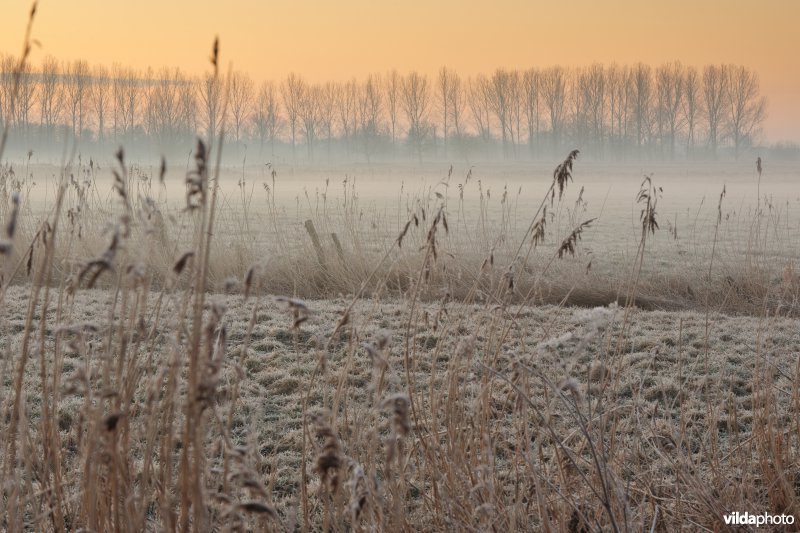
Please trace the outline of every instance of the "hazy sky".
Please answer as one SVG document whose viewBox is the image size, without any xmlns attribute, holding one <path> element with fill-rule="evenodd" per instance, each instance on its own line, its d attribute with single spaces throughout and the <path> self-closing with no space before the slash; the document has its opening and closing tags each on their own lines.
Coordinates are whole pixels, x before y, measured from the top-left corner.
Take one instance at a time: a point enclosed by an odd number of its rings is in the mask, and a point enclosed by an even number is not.
<svg viewBox="0 0 800 533">
<path fill-rule="evenodd" d="M 466 75 L 502 67 L 579 66 L 594 62 L 657 63 L 678 59 L 687 64 L 736 63 L 753 68 L 760 73 L 763 94 L 769 97 L 769 115 L 765 129 L 769 140 L 800 139 L 800 0 L 510 0 L 271 0 L 137 0 L 41 0 L 33 35 L 43 46 L 34 52 L 34 63 L 48 52 L 60 59 L 85 58 L 91 63 L 121 63 L 139 67 L 179 66 L 192 74 L 208 68 L 207 60 L 215 34 L 220 38 L 223 65 L 250 72 L 257 79 L 280 79 L 293 70 L 312 80 L 343 79 L 396 68 L 402 72 L 414 69 L 431 74 L 444 64 Z M 3 0 L 3 15 L 0 21 L 0 51 L 18 53 L 30 4 L 23 0 Z"/>
</svg>

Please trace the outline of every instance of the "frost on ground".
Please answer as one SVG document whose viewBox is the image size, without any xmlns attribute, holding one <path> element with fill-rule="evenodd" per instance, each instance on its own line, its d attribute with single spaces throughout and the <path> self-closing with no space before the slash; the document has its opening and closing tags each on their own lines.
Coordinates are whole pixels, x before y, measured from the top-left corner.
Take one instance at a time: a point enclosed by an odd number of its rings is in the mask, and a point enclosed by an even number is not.
<svg viewBox="0 0 800 533">
<path fill-rule="evenodd" d="M 359 300 L 340 331 L 331 338 L 348 300 L 306 301 L 308 319 L 300 322 L 286 303 L 269 296 L 208 295 L 206 314 L 213 303 L 222 311 L 225 351 L 206 438 L 213 450 L 216 421 L 223 425 L 229 412 L 233 443 L 246 451 L 259 480 L 268 485 L 272 500 L 284 518 L 297 512 L 303 432 L 303 400 L 307 394 L 310 415 L 325 406 L 335 412 L 337 432 L 345 454 L 368 462 L 370 441 L 383 451 L 393 423 L 383 401 L 394 394 L 411 392 L 417 412 L 412 419 L 412 441 L 429 430 L 435 413 L 444 431 L 452 431 L 445 419 L 457 410 L 464 425 L 487 429 L 494 452 L 495 480 L 511 482 L 518 466 L 518 424 L 527 417 L 531 444 L 546 465 L 557 438 L 582 454 L 580 425 L 570 406 L 576 406 L 592 434 L 597 430 L 608 445 L 608 461 L 618 469 L 631 492 L 645 491 L 668 514 L 679 486 L 698 481 L 722 491 L 762 489 L 729 485 L 755 475 L 756 410 L 769 408 L 775 428 L 794 427 L 792 402 L 797 398 L 795 376 L 800 350 L 800 320 L 776 317 L 761 318 L 685 312 L 629 311 L 614 306 L 590 310 L 554 307 L 507 308 L 446 303 L 418 303 L 413 308 L 408 301 Z M 157 315 L 158 293 L 130 293 L 124 303 L 116 293 L 90 289 L 64 300 L 59 317 L 52 302 L 43 336 L 47 381 L 53 383 L 54 353 L 62 356 L 58 421 L 66 468 L 78 477 L 86 457 L 77 456 L 84 423 L 81 413 L 90 388 L 97 403 L 105 392 L 106 346 L 127 343 L 126 358 L 136 377 L 125 377 L 137 389 L 132 404 L 122 408 L 133 428 L 145 416 L 162 416 L 148 411 L 146 397 L 176 347 L 186 343 L 189 332 L 180 319 L 184 293 L 164 295 Z M 3 407 L 13 395 L 13 375 L 18 362 L 29 297 L 28 287 L 12 287 L 5 298 L 0 339 Z M 25 381 L 27 424 L 34 429 L 41 415 L 39 334 L 32 335 Z M 425 487 L 417 481 L 413 459 L 409 464 L 411 520 L 425 525 Z M 491 413 L 472 411 L 486 391 L 491 395 Z M 145 435 L 132 431 L 133 450 L 143 450 Z M 373 342 L 389 337 L 384 357 L 376 353 Z M 130 317 L 130 310 L 147 296 L 146 311 Z M 694 481 L 680 478 L 683 464 L 691 464 Z M 521 389 L 526 390 L 526 410 L 520 411 Z M 409 457 L 422 452 L 414 445 L 405 449 Z M 38 331 L 39 310 L 35 311 L 32 329 Z M 232 388 L 238 387 L 238 399 L 231 407 Z M 782 465 L 794 477 L 798 465 Z M 447 404 L 454 394 L 461 410 Z M 521 367 L 530 370 L 520 379 Z"/>
</svg>

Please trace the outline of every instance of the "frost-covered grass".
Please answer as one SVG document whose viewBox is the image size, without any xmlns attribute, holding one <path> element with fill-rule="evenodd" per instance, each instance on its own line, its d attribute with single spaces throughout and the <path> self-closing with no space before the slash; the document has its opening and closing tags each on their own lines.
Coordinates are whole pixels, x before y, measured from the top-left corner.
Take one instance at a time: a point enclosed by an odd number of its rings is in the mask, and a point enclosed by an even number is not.
<svg viewBox="0 0 800 533">
<path fill-rule="evenodd" d="M 719 528 L 723 512 L 739 509 L 778 509 L 781 501 L 793 502 L 793 480 L 797 474 L 797 355 L 800 351 L 800 320 L 712 315 L 708 331 L 703 313 L 633 311 L 622 345 L 618 346 L 624 313 L 615 306 L 583 311 L 552 306 L 518 308 L 444 302 L 419 305 L 410 321 L 408 303 L 390 299 L 360 299 L 326 351 L 323 347 L 350 302 L 341 299 L 306 301 L 308 318 L 295 330 L 288 306 L 268 296 L 213 295 L 208 304 L 224 311 L 218 321 L 226 336 L 225 353 L 207 413 L 203 475 L 208 520 L 231 525 L 232 499 L 253 497 L 245 480 L 258 482 L 273 515 L 267 527 L 282 529 L 301 521 L 303 428 L 309 431 L 306 456 L 311 520 L 318 528 L 325 491 L 313 471 L 320 444 L 303 420 L 337 406 L 332 419 L 341 458 L 338 523 L 426 529 L 495 523 L 523 529 L 562 528 L 579 519 L 589 520 L 588 529 L 606 529 L 610 520 L 599 501 L 602 485 L 609 487 L 615 517 L 635 530 L 656 523 Z M 138 293 L 143 324 L 121 334 L 117 324 L 133 322 L 134 297 L 124 310 L 113 290 L 82 291 L 63 305 L 63 316 L 49 320 L 44 338 L 47 380 L 59 369 L 61 389 L 51 416 L 60 454 L 63 498 L 77 501 L 64 509 L 72 524 L 83 523 L 77 502 L 89 491 L 88 474 L 103 486 L 117 475 L 135 506 L 128 511 L 149 529 L 159 529 L 169 508 L 178 506 L 177 493 L 143 485 L 144 461 L 168 484 L 173 477 L 162 469 L 168 439 L 177 465 L 182 439 L 163 426 L 170 404 L 167 397 L 153 398 L 176 348 L 183 294 L 163 297 L 158 319 L 159 294 Z M 394 463 L 386 459 L 394 437 L 389 398 L 413 399 L 417 416 L 407 415 L 401 495 L 392 484 Z M 41 447 L 42 401 L 39 362 L 29 363 L 24 380 L 27 447 Z M 29 287 L 15 287 L 6 295 L 4 352 L 17 355 L 23 337 Z M 350 485 L 356 468 L 363 469 L 368 497 L 363 514 L 355 521 L 349 506 L 359 501 Z M 102 399 L 107 389 L 131 391 L 118 410 L 125 414 L 113 431 L 106 429 L 114 401 Z M 107 344 L 128 346 L 127 357 L 137 362 L 115 377 L 117 348 L 108 378 Z M 19 467 L 21 480 L 45 467 L 46 458 L 32 455 Z M 10 402 L 14 357 L 4 359 L 3 404 Z M 51 518 L 30 510 L 27 520 L 47 528 Z M 47 482 L 35 474 L 30 487 L 41 493 Z M 185 387 L 177 387 L 172 402 L 185 402 Z M 392 515 L 396 497 L 403 499 L 403 513 Z M 592 462 L 591 445 L 600 457 L 601 470 Z M 178 412 L 169 427 L 180 428 L 183 416 Z M 406 340 L 412 361 L 406 374 Z M 258 523 L 257 516 L 243 519 L 252 528 Z M 148 444 L 160 451 L 147 460 Z M 788 483 L 789 492 L 779 496 L 781 482 Z M 109 319 L 116 298 L 116 319 Z M 126 466 L 116 471 L 113 460 Z"/>
</svg>

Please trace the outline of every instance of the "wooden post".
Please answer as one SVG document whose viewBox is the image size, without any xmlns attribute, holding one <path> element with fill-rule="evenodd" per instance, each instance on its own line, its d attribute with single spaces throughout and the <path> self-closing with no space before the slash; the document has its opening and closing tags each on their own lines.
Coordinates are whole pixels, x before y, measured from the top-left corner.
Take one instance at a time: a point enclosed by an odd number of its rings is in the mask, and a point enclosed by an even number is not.
<svg viewBox="0 0 800 533">
<path fill-rule="evenodd" d="M 342 245 L 336 233 L 331 233 L 331 237 L 333 241 L 338 255 L 343 264 L 346 263 Z"/>
<path fill-rule="evenodd" d="M 326 265 L 323 248 L 322 247 L 317 233 L 312 220 L 309 219 L 305 221 L 305 228 L 311 239 L 316 252 L 319 263 L 324 268 Z"/>
</svg>

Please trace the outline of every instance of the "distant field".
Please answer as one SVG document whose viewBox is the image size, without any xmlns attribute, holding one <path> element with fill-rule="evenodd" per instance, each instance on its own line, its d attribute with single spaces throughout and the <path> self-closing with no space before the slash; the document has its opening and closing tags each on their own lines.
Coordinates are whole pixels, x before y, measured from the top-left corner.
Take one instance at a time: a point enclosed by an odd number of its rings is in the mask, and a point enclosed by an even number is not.
<svg viewBox="0 0 800 533">
<path fill-rule="evenodd" d="M 547 209 L 547 232 L 523 268 L 533 275 L 578 224 L 592 219 L 572 257 L 541 275 L 539 301 L 598 305 L 622 295 L 641 240 L 640 205 L 635 201 L 645 174 L 658 189 L 657 218 L 660 230 L 649 236 L 638 290 L 641 304 L 648 308 L 699 309 L 711 302 L 718 311 L 758 313 L 766 300 L 770 308 L 794 306 L 797 274 L 800 268 L 800 170 L 795 163 L 768 164 L 760 182 L 751 163 L 601 163 L 576 161 L 574 176 L 562 199 L 541 200 L 552 179 L 552 166 L 539 163 L 455 165 L 338 165 L 285 170 L 266 166 L 222 169 L 209 274 L 211 285 L 219 290 L 232 278 L 241 279 L 252 265 L 261 266 L 269 292 L 324 298 L 356 292 L 365 273 L 393 246 L 405 224 L 416 214 L 418 222 L 444 206 L 450 229 L 438 237 L 449 271 L 437 278 L 436 289 L 453 294 L 466 292 L 484 261 L 492 257 L 501 276 L 508 267 L 520 270 L 519 244 L 540 205 Z M 200 220 L 186 211 L 185 160 L 179 168 L 168 167 L 162 185 L 157 164 L 128 163 L 127 182 L 133 209 L 131 246 L 148 249 L 147 260 L 162 281 L 170 264 L 190 247 Z M 58 253 L 67 262 L 100 254 L 107 247 L 113 220 L 123 208 L 114 190 L 112 171 L 120 169 L 118 161 L 68 168 L 73 185 L 68 188 L 62 217 L 70 228 L 80 227 L 80 235 Z M 32 236 L 53 205 L 60 172 L 57 167 L 17 163 L 11 179 L 7 166 L 2 178 L 8 195 L 13 182 L 23 197 L 23 228 Z M 396 253 L 383 273 L 395 273 L 396 286 L 405 287 L 416 266 L 412 254 Z M 318 254 L 306 229 L 305 222 L 311 220 L 319 237 L 326 269 L 319 268 Z M 425 231 L 413 228 L 406 240 L 412 247 L 424 245 Z"/>
</svg>

